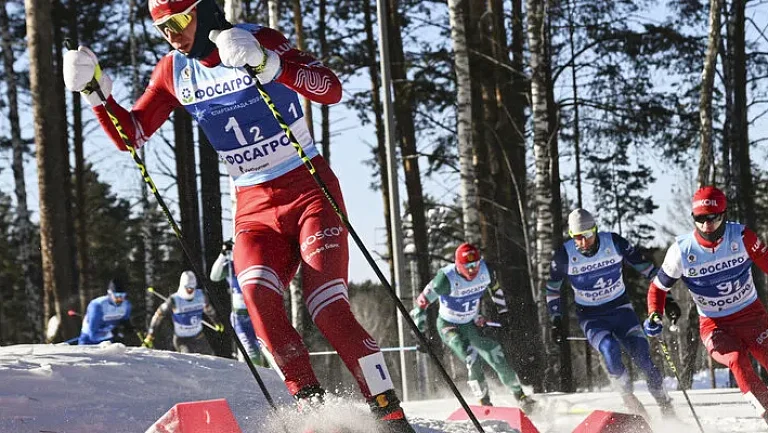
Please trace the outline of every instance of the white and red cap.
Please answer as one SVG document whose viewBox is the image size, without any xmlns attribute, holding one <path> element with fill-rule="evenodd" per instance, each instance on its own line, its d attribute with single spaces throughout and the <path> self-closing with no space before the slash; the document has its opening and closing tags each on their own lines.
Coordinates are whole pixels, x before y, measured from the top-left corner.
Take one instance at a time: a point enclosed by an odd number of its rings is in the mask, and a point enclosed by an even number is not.
<svg viewBox="0 0 768 433">
<path fill-rule="evenodd" d="M 705 186 L 696 191 L 693 197 L 692 206 L 692 211 L 694 216 L 700 215 L 717 214 L 725 213 L 727 206 L 727 202 L 725 194 L 720 190 L 713 186 Z"/>
<path fill-rule="evenodd" d="M 473 245 L 469 243 L 463 243 L 455 250 L 455 265 L 459 273 L 466 278 L 472 280 L 478 271 L 477 263 L 481 257 L 478 249 Z M 466 265 L 474 262 L 475 266 L 468 266 Z"/>
<path fill-rule="evenodd" d="M 158 23 L 163 21 L 168 17 L 175 14 L 183 12 L 200 1 L 201 0 L 149 0 L 148 5 L 151 17 L 152 17 L 153 23 Z"/>
</svg>

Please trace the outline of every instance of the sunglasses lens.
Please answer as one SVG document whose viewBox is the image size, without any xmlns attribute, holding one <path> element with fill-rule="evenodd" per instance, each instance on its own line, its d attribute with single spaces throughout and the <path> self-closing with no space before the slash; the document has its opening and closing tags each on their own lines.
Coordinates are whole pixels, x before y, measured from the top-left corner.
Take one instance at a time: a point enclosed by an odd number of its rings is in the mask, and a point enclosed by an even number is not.
<svg viewBox="0 0 768 433">
<path fill-rule="evenodd" d="M 479 265 L 479 261 L 474 261 L 476 262 L 470 262 L 463 265 L 469 270 L 473 270 L 476 269 Z"/>
<path fill-rule="evenodd" d="M 703 224 L 707 222 L 713 222 L 719 220 L 722 214 L 709 214 L 705 215 L 700 215 L 694 216 L 694 220 L 698 223 Z"/>
<path fill-rule="evenodd" d="M 170 16 L 165 22 L 156 25 L 156 27 L 161 33 L 165 34 L 169 31 L 178 34 L 183 32 L 192 20 L 192 15 L 187 13 L 181 13 Z"/>
<path fill-rule="evenodd" d="M 592 231 L 582 233 L 574 234 L 570 235 L 573 239 L 581 241 L 582 240 L 586 239 L 590 239 L 596 234 Z"/>
</svg>

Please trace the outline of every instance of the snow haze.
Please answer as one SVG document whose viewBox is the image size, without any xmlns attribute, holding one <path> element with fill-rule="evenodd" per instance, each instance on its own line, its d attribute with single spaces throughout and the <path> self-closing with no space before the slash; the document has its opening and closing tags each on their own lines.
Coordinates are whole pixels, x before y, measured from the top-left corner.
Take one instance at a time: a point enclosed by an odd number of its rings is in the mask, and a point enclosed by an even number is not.
<svg viewBox="0 0 768 433">
<path fill-rule="evenodd" d="M 222 398 L 227 400 L 243 432 L 278 433 L 301 433 L 312 425 L 317 432 L 329 431 L 334 427 L 346 427 L 357 433 L 374 433 L 375 425 L 358 395 L 331 398 L 320 412 L 299 415 L 281 380 L 270 369 L 258 369 L 273 398 L 280 408 L 276 414 L 268 404 L 246 366 L 233 360 L 201 355 L 191 355 L 106 344 L 102 346 L 20 345 L 0 348 L 0 433 L 74 433 L 78 432 L 143 433 L 176 403 Z M 743 399 L 737 389 L 696 389 L 688 393 L 707 433 L 744 432 L 766 432 L 766 425 Z M 625 411 L 617 394 L 610 392 L 534 395 L 542 408 L 530 417 L 541 433 L 569 433 L 595 409 Z M 404 407 L 417 433 L 461 433 L 477 431 L 471 423 L 446 421 L 447 417 L 460 406 L 455 398 L 405 402 Z M 649 410 L 655 433 L 699 432 L 682 393 L 671 391 L 680 422 L 659 420 L 659 408 L 638 383 L 637 395 Z M 514 399 L 498 390 L 493 395 L 494 404 L 501 406 L 514 406 Z M 503 422 L 482 421 L 486 432 L 510 431 Z M 471 396 L 465 395 L 470 405 L 475 401 Z"/>
</svg>

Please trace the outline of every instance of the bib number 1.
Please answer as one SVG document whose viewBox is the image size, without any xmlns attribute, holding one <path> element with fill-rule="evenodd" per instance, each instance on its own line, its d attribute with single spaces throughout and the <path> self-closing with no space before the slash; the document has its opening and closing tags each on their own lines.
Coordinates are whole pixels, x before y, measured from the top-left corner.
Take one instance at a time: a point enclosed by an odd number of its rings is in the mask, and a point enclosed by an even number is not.
<svg viewBox="0 0 768 433">
<path fill-rule="evenodd" d="M 390 375 L 381 352 L 377 352 L 367 356 L 357 359 L 360 366 L 367 385 L 371 394 L 375 395 L 394 388 Z"/>
</svg>

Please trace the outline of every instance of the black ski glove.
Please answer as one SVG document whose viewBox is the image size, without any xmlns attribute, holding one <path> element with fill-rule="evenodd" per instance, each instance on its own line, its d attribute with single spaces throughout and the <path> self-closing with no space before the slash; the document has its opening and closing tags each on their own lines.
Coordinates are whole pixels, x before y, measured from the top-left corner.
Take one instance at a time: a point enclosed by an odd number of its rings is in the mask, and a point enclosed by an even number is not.
<svg viewBox="0 0 768 433">
<path fill-rule="evenodd" d="M 676 302 L 673 297 L 668 294 L 666 298 L 665 305 L 665 313 L 667 317 L 673 324 L 676 323 L 681 316 L 682 312 L 680 306 Z"/>
<path fill-rule="evenodd" d="M 224 242 L 222 246 L 222 252 L 225 253 L 231 252 L 233 248 L 233 242 L 232 240 L 228 240 Z"/>
<path fill-rule="evenodd" d="M 565 335 L 563 335 L 562 320 L 561 316 L 558 315 L 551 318 L 551 335 L 552 339 L 555 343 L 560 344 L 565 340 Z"/>
</svg>

